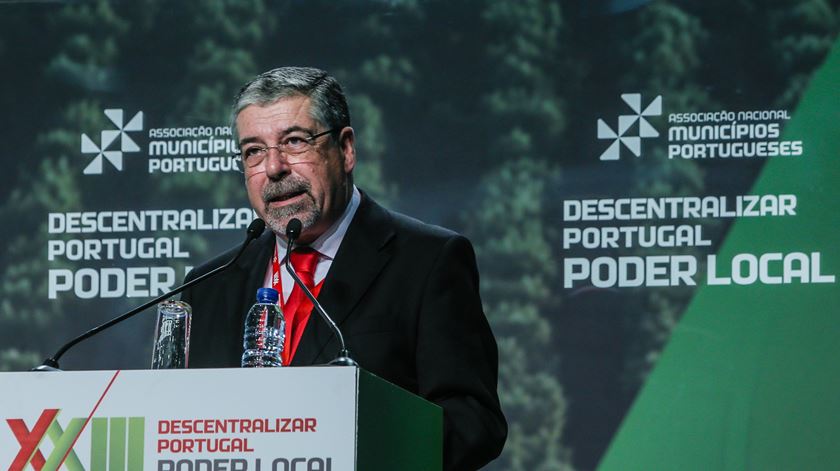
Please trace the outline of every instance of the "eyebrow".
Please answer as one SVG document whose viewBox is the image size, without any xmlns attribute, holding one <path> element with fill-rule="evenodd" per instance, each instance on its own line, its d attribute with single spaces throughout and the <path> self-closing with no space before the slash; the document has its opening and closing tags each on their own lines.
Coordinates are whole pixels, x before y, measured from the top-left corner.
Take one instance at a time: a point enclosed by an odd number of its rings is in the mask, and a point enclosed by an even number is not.
<svg viewBox="0 0 840 471">
<path fill-rule="evenodd" d="M 306 132 L 312 134 L 314 134 L 313 130 L 299 125 L 296 125 L 285 128 L 277 135 L 282 136 L 288 135 L 293 132 L 300 131 Z M 240 139 L 239 144 L 241 146 L 245 144 L 261 141 L 256 137 L 246 137 L 248 138 Z"/>
</svg>

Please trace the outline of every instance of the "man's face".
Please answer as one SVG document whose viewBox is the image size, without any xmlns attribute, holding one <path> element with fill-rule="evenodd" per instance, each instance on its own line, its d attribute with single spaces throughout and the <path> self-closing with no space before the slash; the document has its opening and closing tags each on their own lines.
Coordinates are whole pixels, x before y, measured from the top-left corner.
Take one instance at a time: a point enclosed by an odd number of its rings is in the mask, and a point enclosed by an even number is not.
<svg viewBox="0 0 840 471">
<path fill-rule="evenodd" d="M 342 214 L 352 194 L 350 174 L 355 165 L 354 136 L 352 128 L 346 127 L 341 130 L 338 145 L 329 134 L 318 138 L 313 142 L 311 151 L 294 158 L 301 161 L 290 165 L 287 156 L 275 149 L 270 149 L 261 165 L 245 171 L 246 186 L 250 203 L 258 214 L 276 234 L 283 236 L 288 220 L 298 218 L 304 224 L 299 242 L 309 243 L 329 228 Z M 327 130 L 324 125 L 315 121 L 310 114 L 310 98 L 302 96 L 282 98 L 267 106 L 249 105 L 240 112 L 236 119 L 240 149 L 255 145 L 263 147 L 276 146 L 291 133 L 313 135 Z"/>
</svg>

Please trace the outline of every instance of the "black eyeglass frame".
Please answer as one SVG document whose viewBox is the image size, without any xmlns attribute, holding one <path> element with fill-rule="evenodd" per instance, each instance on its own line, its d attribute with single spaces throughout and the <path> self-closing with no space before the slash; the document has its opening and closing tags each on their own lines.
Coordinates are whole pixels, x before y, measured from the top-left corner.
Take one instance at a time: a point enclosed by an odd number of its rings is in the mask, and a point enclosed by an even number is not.
<svg viewBox="0 0 840 471">
<path fill-rule="evenodd" d="M 285 145 L 281 144 L 274 146 L 259 146 L 250 148 L 267 154 L 270 149 L 275 149 L 282 154 L 286 156 L 298 155 L 302 155 L 309 151 L 314 144 L 314 141 L 320 137 L 330 134 L 339 130 L 339 128 L 332 128 L 327 130 L 302 139 L 308 143 L 310 147 L 299 152 L 290 152 L 284 149 Z M 241 150 L 230 155 L 236 163 L 236 169 L 243 174 L 247 168 L 255 168 L 260 164 L 256 164 L 250 167 L 246 166 L 246 158 L 244 158 Z"/>
</svg>

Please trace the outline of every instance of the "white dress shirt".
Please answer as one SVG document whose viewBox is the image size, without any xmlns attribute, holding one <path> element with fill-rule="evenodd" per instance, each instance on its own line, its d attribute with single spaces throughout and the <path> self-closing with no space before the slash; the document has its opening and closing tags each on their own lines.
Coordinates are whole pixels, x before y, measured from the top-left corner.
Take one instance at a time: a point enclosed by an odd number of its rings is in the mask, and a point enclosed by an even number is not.
<svg viewBox="0 0 840 471">
<path fill-rule="evenodd" d="M 316 285 L 325 279 L 348 228 L 360 204 L 361 195 L 358 189 L 354 185 L 351 199 L 340 218 L 326 231 L 308 246 L 320 253 L 314 280 Z M 285 268 L 285 256 L 287 244 L 283 238 L 276 236 L 276 250 L 280 256 L 282 296 L 285 303 L 288 299 L 294 286 L 294 280 Z M 263 287 L 272 287 L 273 267 L 271 261 L 269 261 L 264 281 Z"/>
</svg>

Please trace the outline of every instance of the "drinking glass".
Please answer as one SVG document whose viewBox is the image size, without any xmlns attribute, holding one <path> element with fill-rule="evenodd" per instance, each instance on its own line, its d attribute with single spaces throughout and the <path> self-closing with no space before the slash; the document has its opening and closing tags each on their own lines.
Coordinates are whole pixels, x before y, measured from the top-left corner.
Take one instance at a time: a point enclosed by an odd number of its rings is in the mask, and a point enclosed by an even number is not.
<svg viewBox="0 0 840 471">
<path fill-rule="evenodd" d="M 151 368 L 160 369 L 186 368 L 188 364 L 190 329 L 191 319 L 191 308 L 186 302 L 169 300 L 158 304 Z"/>
</svg>

